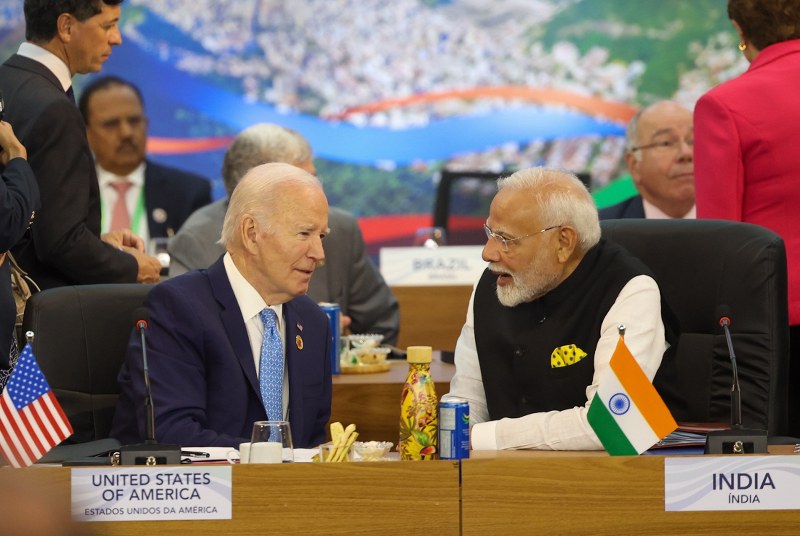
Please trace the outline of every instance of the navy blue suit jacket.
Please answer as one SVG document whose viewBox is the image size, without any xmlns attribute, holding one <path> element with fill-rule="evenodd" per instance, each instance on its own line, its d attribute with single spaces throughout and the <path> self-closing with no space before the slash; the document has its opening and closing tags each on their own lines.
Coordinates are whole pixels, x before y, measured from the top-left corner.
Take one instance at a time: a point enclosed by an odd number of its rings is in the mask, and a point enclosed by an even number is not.
<svg viewBox="0 0 800 536">
<path fill-rule="evenodd" d="M 9 250 L 22 236 L 28 227 L 33 212 L 40 208 L 39 192 L 35 176 L 28 163 L 23 158 L 13 158 L 3 170 L 0 182 L 0 253 Z M 6 259 L 0 262 L 0 368 L 9 367 L 9 355 L 16 318 L 16 306 L 11 287 L 10 261 Z M 24 341 L 17 341 L 21 346 Z"/>
<path fill-rule="evenodd" d="M 599 219 L 603 220 L 612 219 L 637 218 L 645 218 L 643 199 L 639 194 L 620 203 L 599 210 Z"/>
<path fill-rule="evenodd" d="M 147 350 L 155 413 L 155 436 L 159 442 L 191 446 L 234 446 L 250 440 L 253 422 L 267 418 L 261 398 L 254 360 L 241 313 L 221 258 L 207 270 L 193 271 L 166 281 L 153 288 L 145 302 L 150 318 L 147 334 Z M 304 448 L 316 446 L 326 440 L 325 428 L 330 416 L 332 391 L 329 352 L 330 331 L 327 317 L 315 302 L 304 295 L 284 304 L 286 363 L 289 381 L 289 418 L 294 446 Z M 145 396 L 140 336 L 134 332 L 119 378 L 120 394 L 111 434 L 124 444 L 140 442 L 145 436 L 144 400 Z"/>
<path fill-rule="evenodd" d="M 163 165 L 147 160 L 145 169 L 144 192 L 149 234 L 151 238 L 160 237 L 168 237 L 177 232 L 183 224 L 193 212 L 211 202 L 211 186 L 209 180 L 201 176 Z"/>
</svg>

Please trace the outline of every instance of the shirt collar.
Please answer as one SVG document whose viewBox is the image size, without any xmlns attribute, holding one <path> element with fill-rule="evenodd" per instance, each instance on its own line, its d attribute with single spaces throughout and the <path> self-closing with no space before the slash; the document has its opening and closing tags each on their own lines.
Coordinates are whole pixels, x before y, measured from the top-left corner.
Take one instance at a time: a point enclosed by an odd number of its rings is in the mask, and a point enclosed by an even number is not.
<svg viewBox="0 0 800 536">
<path fill-rule="evenodd" d="M 98 164 L 96 167 L 98 179 L 101 190 L 107 186 L 111 182 L 116 181 L 120 178 L 124 178 L 132 182 L 134 186 L 140 188 L 144 186 L 145 162 L 143 162 L 128 175 L 124 177 L 114 174 L 104 169 Z"/>
<path fill-rule="evenodd" d="M 226 253 L 223 258 L 224 266 L 231 286 L 245 322 L 249 321 L 254 317 L 258 317 L 259 313 L 268 305 L 256 290 L 245 278 L 238 269 L 232 259 L 230 253 Z M 282 329 L 282 304 L 276 304 L 270 306 L 277 314 L 279 329 Z"/>
<path fill-rule="evenodd" d="M 566 297 L 574 293 L 584 280 L 592 276 L 593 269 L 601 254 L 607 250 L 606 239 L 601 238 L 598 243 L 587 251 L 573 272 L 556 287 L 548 292 L 543 296 L 533 302 L 540 302 L 543 306 L 548 308 L 565 301 Z"/>
<path fill-rule="evenodd" d="M 644 211 L 646 219 L 670 219 L 673 218 L 665 213 L 653 204 L 642 198 Z M 696 207 L 694 204 L 689 211 L 679 219 L 696 219 Z"/>
<path fill-rule="evenodd" d="M 59 57 L 47 50 L 39 46 L 29 42 L 23 42 L 18 49 L 18 55 L 26 57 L 42 64 L 56 76 L 65 92 L 72 84 L 71 74 L 68 66 Z"/>
</svg>

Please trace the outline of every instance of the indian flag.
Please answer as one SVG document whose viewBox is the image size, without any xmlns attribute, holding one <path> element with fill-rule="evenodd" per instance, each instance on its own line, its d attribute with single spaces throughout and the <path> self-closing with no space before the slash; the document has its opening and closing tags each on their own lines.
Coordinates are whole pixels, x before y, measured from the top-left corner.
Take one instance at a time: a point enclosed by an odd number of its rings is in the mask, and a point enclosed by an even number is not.
<svg viewBox="0 0 800 536">
<path fill-rule="evenodd" d="M 638 455 L 648 449 L 677 428 L 677 424 L 658 393 L 630 352 L 625 344 L 623 336 L 620 336 L 616 349 L 610 361 L 610 368 L 601 379 L 587 414 L 588 420 L 604 447 L 610 455 Z"/>
</svg>

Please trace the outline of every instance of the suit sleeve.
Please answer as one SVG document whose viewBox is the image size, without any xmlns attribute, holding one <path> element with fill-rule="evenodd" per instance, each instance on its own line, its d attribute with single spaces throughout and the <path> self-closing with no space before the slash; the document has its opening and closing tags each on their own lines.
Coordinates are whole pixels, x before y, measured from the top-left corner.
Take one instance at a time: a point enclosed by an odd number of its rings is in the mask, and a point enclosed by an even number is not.
<svg viewBox="0 0 800 536">
<path fill-rule="evenodd" d="M 315 446 L 327 441 L 327 424 L 330 420 L 332 408 L 332 381 L 331 362 L 329 358 L 330 352 L 329 343 L 331 339 L 330 334 L 330 325 L 326 317 L 324 320 L 325 333 L 322 372 L 323 377 L 322 388 L 322 392 L 318 402 L 320 408 L 314 417 L 314 425 L 311 431 L 308 442 L 308 446 Z"/>
<path fill-rule="evenodd" d="M 207 240 L 193 229 L 184 228 L 171 238 L 168 245 L 168 249 L 170 256 L 170 264 L 169 273 L 170 277 L 176 276 L 195 269 L 207 268 L 219 258 L 216 244 L 209 244 Z"/>
<path fill-rule="evenodd" d="M 37 150 L 31 152 L 30 163 L 38 180 L 42 207 L 31 229 L 39 260 L 78 284 L 136 282 L 138 270 L 137 262 L 133 257 L 104 242 L 88 227 L 91 195 L 88 190 L 96 179 L 92 157 L 87 144 L 83 123 L 77 110 L 68 100 L 52 102 L 39 116 L 48 119 L 38 121 L 29 136 Z"/>
<path fill-rule="evenodd" d="M 741 145 L 739 131 L 731 111 L 713 95 L 706 94 L 697 103 L 694 114 L 694 128 L 695 134 L 694 158 L 697 218 L 704 218 L 742 221 L 743 213 L 744 175 Z"/>
<path fill-rule="evenodd" d="M 2 174 L 2 181 L 0 185 L 0 251 L 8 251 L 22 236 L 28 227 L 32 213 L 40 208 L 39 190 L 33 171 L 27 161 L 22 158 L 11 159 Z"/>
<path fill-rule="evenodd" d="M 384 342 L 392 345 L 397 342 L 399 330 L 399 307 L 398 302 L 376 267 L 367 254 L 363 236 L 357 222 L 353 219 L 353 225 L 350 231 L 351 236 L 349 241 L 352 246 L 352 264 L 347 278 L 348 284 L 348 304 L 346 314 L 352 318 L 351 331 L 355 333 L 379 333 L 384 335 Z"/>
</svg>

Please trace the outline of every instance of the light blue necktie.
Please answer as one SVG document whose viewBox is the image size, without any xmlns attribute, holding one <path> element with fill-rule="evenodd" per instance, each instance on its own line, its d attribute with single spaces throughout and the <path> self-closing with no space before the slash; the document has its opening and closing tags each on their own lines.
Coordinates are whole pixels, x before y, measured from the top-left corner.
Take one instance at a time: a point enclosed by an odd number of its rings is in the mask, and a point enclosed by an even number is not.
<svg viewBox="0 0 800 536">
<path fill-rule="evenodd" d="M 264 326 L 264 332 L 261 349 L 259 368 L 259 380 L 262 399 L 269 420 L 282 420 L 282 398 L 284 357 L 281 339 L 278 329 L 276 312 L 270 308 L 265 308 L 259 314 Z"/>
</svg>

